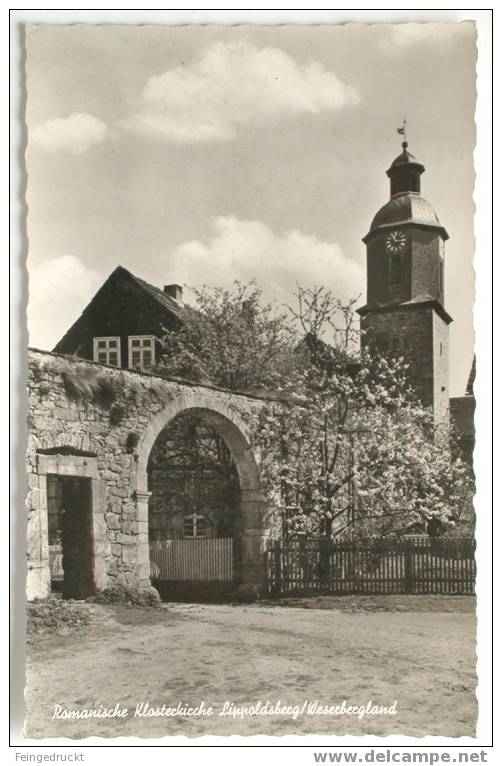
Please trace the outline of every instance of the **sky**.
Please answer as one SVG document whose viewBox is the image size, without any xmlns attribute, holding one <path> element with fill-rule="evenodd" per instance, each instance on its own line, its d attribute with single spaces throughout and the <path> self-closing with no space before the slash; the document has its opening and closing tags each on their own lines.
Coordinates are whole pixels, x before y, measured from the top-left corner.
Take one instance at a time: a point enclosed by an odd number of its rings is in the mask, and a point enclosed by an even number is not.
<svg viewBox="0 0 502 766">
<path fill-rule="evenodd" d="M 343 300 L 366 294 L 365 247 L 362 241 L 376 212 L 390 198 L 386 169 L 401 150 L 397 128 L 406 114 L 409 149 L 425 166 L 421 193 L 432 203 L 450 237 L 446 245 L 445 304 L 454 321 L 450 327 L 450 395 L 463 395 L 473 355 L 472 309 L 474 297 L 473 170 L 476 46 L 475 25 L 467 22 L 442 24 L 277 26 L 209 26 L 37 25 L 26 31 L 28 260 L 29 286 L 28 320 L 30 345 L 50 350 L 74 321 L 102 283 L 119 264 L 153 284 L 181 283 L 189 300 L 190 288 L 258 279 L 266 299 L 291 304 L 296 286 L 324 286 Z"/>
</svg>

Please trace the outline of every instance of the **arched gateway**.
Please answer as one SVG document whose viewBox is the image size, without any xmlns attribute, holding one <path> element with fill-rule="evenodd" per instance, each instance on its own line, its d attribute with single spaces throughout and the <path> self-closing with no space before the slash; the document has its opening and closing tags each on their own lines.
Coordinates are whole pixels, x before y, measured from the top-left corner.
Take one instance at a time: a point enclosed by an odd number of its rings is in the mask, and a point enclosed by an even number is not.
<svg viewBox="0 0 502 766">
<path fill-rule="evenodd" d="M 231 586 L 259 592 L 265 580 L 264 551 L 269 534 L 252 435 L 265 401 L 218 389 L 186 383 L 30 349 L 27 468 L 28 480 L 27 509 L 28 562 L 27 593 L 29 599 L 44 597 L 52 590 L 60 590 L 69 598 L 83 598 L 111 586 L 148 587 L 152 579 L 149 525 L 149 461 L 161 434 L 180 418 L 196 416 L 204 428 L 217 435 L 232 466 L 232 519 L 238 521 L 230 534 L 229 526 L 215 525 L 213 538 L 228 536 L 239 552 L 239 566 L 235 568 Z M 187 541 L 186 550 L 197 550 L 197 541 Z M 208 540 L 206 550 L 216 543 Z"/>
<path fill-rule="evenodd" d="M 266 536 L 264 526 L 264 511 L 257 465 L 250 443 L 251 437 L 244 422 L 237 412 L 209 394 L 191 391 L 168 403 L 150 422 L 138 446 L 135 478 L 139 537 L 138 563 L 141 568 L 139 579 L 146 584 L 156 574 L 151 571 L 151 558 L 149 528 L 149 503 L 152 492 L 149 486 L 148 463 L 155 444 L 160 435 L 177 418 L 182 415 L 196 414 L 203 424 L 212 428 L 224 441 L 230 453 L 238 475 L 239 491 L 238 495 L 240 558 L 240 570 L 238 576 L 233 578 L 234 584 L 244 588 L 261 589 L 264 577 L 263 552 Z M 190 555 L 196 555 L 192 546 Z M 187 585 L 191 578 L 187 576 Z"/>
</svg>

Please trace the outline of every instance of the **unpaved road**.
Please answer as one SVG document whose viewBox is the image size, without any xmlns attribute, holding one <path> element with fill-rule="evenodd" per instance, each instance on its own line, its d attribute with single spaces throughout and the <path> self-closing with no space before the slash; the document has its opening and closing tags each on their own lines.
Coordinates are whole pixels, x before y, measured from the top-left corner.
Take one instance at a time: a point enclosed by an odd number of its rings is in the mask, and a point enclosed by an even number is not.
<svg viewBox="0 0 502 766">
<path fill-rule="evenodd" d="M 36 637 L 28 647 L 26 737 L 37 738 L 49 737 L 128 736 L 142 737 L 224 735 L 346 734 L 474 736 L 477 713 L 476 701 L 474 600 L 467 597 L 401 597 L 380 597 L 368 611 L 359 607 L 369 600 L 347 597 L 330 604 L 296 601 L 294 606 L 260 605 L 165 604 L 158 610 L 92 605 L 92 623 L 77 633 Z M 366 705 L 370 699 L 377 705 L 388 705 L 397 700 L 396 716 L 300 715 L 295 721 L 290 715 L 250 716 L 235 719 L 219 715 L 226 701 L 245 706 L 267 701 L 300 706 L 306 700 L 324 705 Z M 203 701 L 214 708 L 212 717 L 134 717 L 136 705 L 147 701 L 151 706 L 199 705 Z M 113 707 L 117 703 L 128 710 L 128 718 L 57 720 L 52 718 L 56 705 L 73 710 Z"/>
</svg>

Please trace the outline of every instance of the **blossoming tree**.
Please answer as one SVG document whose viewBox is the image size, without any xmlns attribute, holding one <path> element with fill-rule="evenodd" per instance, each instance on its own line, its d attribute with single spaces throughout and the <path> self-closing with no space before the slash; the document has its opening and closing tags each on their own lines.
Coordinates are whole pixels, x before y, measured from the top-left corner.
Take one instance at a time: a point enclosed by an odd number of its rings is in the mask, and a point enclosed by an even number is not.
<svg viewBox="0 0 502 766">
<path fill-rule="evenodd" d="M 460 458 L 456 439 L 448 423 L 434 429 L 431 413 L 420 405 L 408 384 L 404 360 L 361 349 L 354 308 L 357 298 L 345 305 L 323 288 L 298 288 L 295 303 L 288 314 L 261 303 L 261 293 L 256 284 L 244 285 L 236 284 L 234 290 L 204 288 L 196 292 L 197 306 L 180 332 L 166 334 L 164 369 L 191 379 L 213 383 L 237 390 L 274 392 L 274 399 L 264 409 L 254 437 L 261 453 L 261 480 L 267 497 L 285 534 L 303 533 L 317 536 L 385 534 L 427 530 L 432 534 L 449 527 L 466 532 L 472 527 L 471 508 L 472 481 L 469 469 Z"/>
</svg>

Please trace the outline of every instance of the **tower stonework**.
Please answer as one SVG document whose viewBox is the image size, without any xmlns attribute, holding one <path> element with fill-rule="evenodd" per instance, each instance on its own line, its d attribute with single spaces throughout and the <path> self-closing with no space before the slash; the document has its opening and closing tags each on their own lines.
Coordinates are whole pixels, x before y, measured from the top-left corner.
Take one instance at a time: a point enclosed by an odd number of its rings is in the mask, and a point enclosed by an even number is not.
<svg viewBox="0 0 502 766">
<path fill-rule="evenodd" d="M 421 196 L 421 176 L 425 169 L 408 150 L 405 140 L 402 152 L 387 171 L 390 181 L 390 200 L 375 214 L 368 234 L 362 239 L 367 248 L 367 304 L 357 310 L 361 317 L 361 338 L 363 346 L 371 346 L 387 356 L 402 357 L 408 366 L 408 379 L 424 406 L 432 408 L 436 425 L 448 418 L 449 398 L 448 325 L 452 320 L 444 308 L 444 249 L 448 235 L 431 204 Z"/>
</svg>

